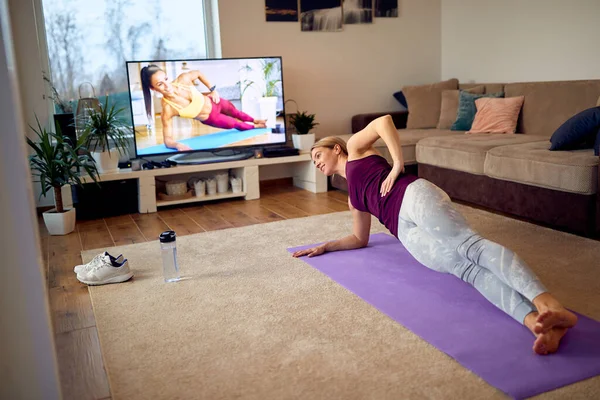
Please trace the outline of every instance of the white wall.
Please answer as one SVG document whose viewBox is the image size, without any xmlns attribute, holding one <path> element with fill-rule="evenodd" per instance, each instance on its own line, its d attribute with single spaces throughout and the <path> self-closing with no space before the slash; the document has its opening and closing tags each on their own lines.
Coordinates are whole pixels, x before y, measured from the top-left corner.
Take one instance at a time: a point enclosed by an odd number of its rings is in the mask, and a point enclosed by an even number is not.
<svg viewBox="0 0 600 400">
<path fill-rule="evenodd" d="M 0 135 L 2 142 L 0 149 L 0 186 L 2 190 L 0 197 L 0 222 L 3 232 L 0 248 L 2 271 L 0 283 L 0 399 L 60 399 L 60 389 L 45 281 L 42 270 L 42 260 L 39 249 L 39 242 L 32 190 L 24 140 L 25 132 L 20 101 L 19 89 L 8 10 L 7 0 L 0 0 L 0 81 L 4 83 L 0 95 Z"/>
<path fill-rule="evenodd" d="M 600 79 L 600 0 L 442 0 L 442 79 L 456 77 L 462 82 L 503 82 L 590 79 Z"/>
<path fill-rule="evenodd" d="M 405 84 L 427 83 L 439 81 L 441 73 L 441 7 L 440 0 L 399 0 L 399 18 L 377 18 L 372 25 L 345 25 L 342 32 L 300 32 L 300 22 L 265 22 L 265 0 L 219 0 L 219 10 L 222 52 L 223 57 L 268 56 L 283 56 L 284 91 L 286 99 L 294 99 L 301 109 L 315 114 L 320 125 L 314 130 L 319 137 L 350 133 L 351 115 L 368 112 L 391 111 L 403 109 L 391 95 Z M 286 112 L 296 112 L 293 102 L 286 105 Z"/>
</svg>

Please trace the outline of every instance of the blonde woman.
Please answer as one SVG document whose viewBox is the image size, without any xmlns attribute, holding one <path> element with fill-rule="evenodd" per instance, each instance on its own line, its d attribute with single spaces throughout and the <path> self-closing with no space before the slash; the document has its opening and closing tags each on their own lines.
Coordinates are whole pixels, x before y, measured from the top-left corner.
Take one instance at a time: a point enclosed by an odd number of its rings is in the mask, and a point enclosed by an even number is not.
<svg viewBox="0 0 600 400">
<path fill-rule="evenodd" d="M 425 266 L 439 272 L 452 274 L 475 287 L 484 297 L 530 330 L 536 338 L 532 349 L 538 354 L 548 354 L 556 351 L 564 334 L 577 323 L 576 315 L 565 309 L 555 297 L 551 295 L 530 268 L 512 251 L 483 237 L 469 226 L 465 219 L 453 206 L 448 195 L 438 187 L 424 179 L 404 173 L 404 162 L 399 138 L 391 117 L 387 115 L 374 120 L 363 130 L 353 135 L 347 143 L 336 137 L 327 137 L 315 143 L 311 151 L 311 156 L 316 167 L 327 176 L 338 174 L 346 178 L 348 186 L 348 202 L 353 218 L 353 234 L 309 249 L 295 252 L 293 256 L 317 256 L 326 252 L 355 249 L 367 246 L 369 239 L 372 214 L 396 236 L 413 257 Z M 392 166 L 372 146 L 379 137 L 385 142 L 393 160 Z"/>
</svg>

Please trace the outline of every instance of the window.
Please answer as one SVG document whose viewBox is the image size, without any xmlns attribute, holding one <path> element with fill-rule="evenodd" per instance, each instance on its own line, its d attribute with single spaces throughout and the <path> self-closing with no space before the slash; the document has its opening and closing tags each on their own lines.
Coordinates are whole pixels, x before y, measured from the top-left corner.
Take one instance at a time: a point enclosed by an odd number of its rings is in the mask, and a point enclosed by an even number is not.
<svg viewBox="0 0 600 400">
<path fill-rule="evenodd" d="M 214 25 L 211 8 L 216 1 L 211 0 L 42 0 L 50 69 L 49 76 L 61 99 L 68 102 L 75 109 L 78 98 L 94 96 L 102 100 L 107 95 L 122 107 L 128 107 L 129 103 L 125 60 L 171 59 L 176 58 L 203 58 L 218 57 L 218 46 L 212 39 L 213 35 L 205 27 Z"/>
</svg>

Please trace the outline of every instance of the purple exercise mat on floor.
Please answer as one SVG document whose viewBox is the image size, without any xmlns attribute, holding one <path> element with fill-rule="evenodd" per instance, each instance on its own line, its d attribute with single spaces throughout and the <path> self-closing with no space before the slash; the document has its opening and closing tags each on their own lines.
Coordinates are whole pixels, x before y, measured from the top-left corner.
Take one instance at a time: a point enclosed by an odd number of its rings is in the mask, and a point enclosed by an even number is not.
<svg viewBox="0 0 600 400">
<path fill-rule="evenodd" d="M 429 270 L 413 258 L 397 239 L 389 235 L 381 233 L 371 235 L 369 246 L 362 249 L 329 253 L 316 257 L 301 259 L 357 295 L 438 349 L 444 352 L 493 386 L 515 398 L 525 398 L 583 380 L 600 374 L 600 323 L 579 314 L 579 321 L 576 327 L 568 331 L 562 341 L 558 352 L 545 356 L 536 355 L 532 349 L 534 337 L 530 331 L 489 302 L 472 287 L 454 276 Z M 307 245 L 289 249 L 290 252 L 315 246 Z"/>
</svg>

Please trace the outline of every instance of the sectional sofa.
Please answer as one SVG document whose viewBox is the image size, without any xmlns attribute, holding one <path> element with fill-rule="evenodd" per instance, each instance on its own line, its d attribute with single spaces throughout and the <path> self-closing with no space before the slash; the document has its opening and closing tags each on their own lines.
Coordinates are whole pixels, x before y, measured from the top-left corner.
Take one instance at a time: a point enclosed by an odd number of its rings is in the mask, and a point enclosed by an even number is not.
<svg viewBox="0 0 600 400">
<path fill-rule="evenodd" d="M 458 89 L 464 90 L 483 85 L 486 93 L 504 92 L 505 97 L 525 96 L 519 116 L 515 134 L 467 134 L 463 131 L 432 128 L 406 129 L 412 106 L 408 103 L 408 111 L 388 113 L 380 112 L 356 115 L 352 119 L 352 132 L 356 133 L 377 117 L 387 114 L 392 115 L 399 134 L 407 169 L 434 183 L 446 191 L 451 198 L 527 219 L 540 224 L 586 236 L 593 236 L 600 231 L 599 158 L 592 149 L 561 151 L 550 151 L 550 137 L 561 124 L 577 113 L 600 104 L 600 80 L 474 84 L 459 84 Z M 380 138 L 375 145 L 390 162 L 391 158 L 384 142 Z M 338 177 L 333 177 L 332 186 L 345 190 L 345 182 Z M 352 135 L 342 135 L 346 141 Z"/>
</svg>

